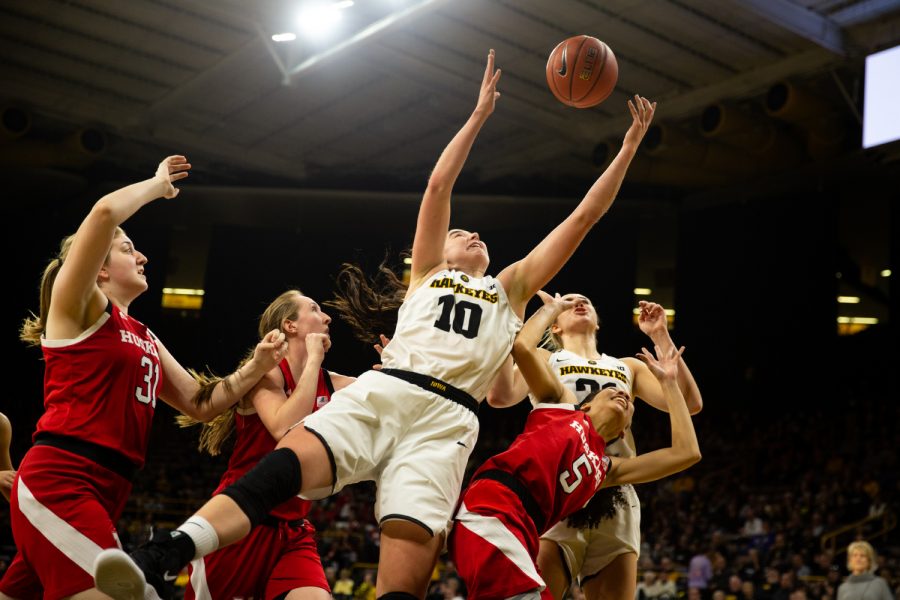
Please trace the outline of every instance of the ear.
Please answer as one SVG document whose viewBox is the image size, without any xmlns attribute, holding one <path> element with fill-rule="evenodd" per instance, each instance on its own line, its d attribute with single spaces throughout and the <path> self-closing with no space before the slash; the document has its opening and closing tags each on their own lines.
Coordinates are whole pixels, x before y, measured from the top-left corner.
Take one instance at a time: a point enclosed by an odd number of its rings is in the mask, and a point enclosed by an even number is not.
<svg viewBox="0 0 900 600">
<path fill-rule="evenodd" d="M 550 330 L 552 334 L 558 335 L 561 333 L 561 329 L 555 322 L 550 326 Z"/>
<path fill-rule="evenodd" d="M 286 333 L 297 333 L 297 325 L 296 321 L 289 319 L 284 319 L 282 323 L 282 331 Z"/>
<path fill-rule="evenodd" d="M 104 282 L 108 282 L 110 278 L 107 268 L 103 266 L 98 273 L 97 280 L 98 285 Z"/>
</svg>

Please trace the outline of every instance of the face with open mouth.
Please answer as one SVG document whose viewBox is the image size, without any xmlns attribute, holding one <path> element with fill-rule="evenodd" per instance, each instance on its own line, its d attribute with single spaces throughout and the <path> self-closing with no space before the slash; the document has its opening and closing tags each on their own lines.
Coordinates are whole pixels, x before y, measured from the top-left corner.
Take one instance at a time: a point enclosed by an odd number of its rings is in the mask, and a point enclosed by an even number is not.
<svg viewBox="0 0 900 600">
<path fill-rule="evenodd" d="M 489 256 L 487 246 L 480 238 L 478 232 L 471 232 L 461 229 L 451 229 L 448 233 L 444 249 L 444 255 L 449 267 L 469 272 L 484 272 L 489 264 Z"/>
<path fill-rule="evenodd" d="M 599 327 L 599 320 L 595 309 L 590 300 L 586 296 L 575 293 L 563 295 L 563 300 L 568 300 L 574 302 L 573 307 L 563 312 L 558 316 L 556 321 L 553 326 L 553 333 L 557 335 L 576 333 L 594 333 Z"/>
</svg>

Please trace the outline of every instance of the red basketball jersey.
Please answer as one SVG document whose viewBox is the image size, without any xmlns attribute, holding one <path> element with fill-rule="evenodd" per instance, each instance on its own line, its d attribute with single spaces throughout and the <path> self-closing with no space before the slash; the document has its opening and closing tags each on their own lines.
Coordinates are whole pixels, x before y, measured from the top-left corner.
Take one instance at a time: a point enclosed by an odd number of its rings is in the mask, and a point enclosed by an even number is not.
<svg viewBox="0 0 900 600">
<path fill-rule="evenodd" d="M 45 366 L 44 395 L 45 412 L 37 423 L 36 434 L 45 432 L 73 437 L 112 449 L 124 455 L 139 467 L 143 466 L 157 395 L 162 379 L 158 349 L 153 335 L 147 327 L 110 303 L 98 321 L 74 340 L 41 340 Z"/>
<path fill-rule="evenodd" d="M 610 459 L 604 455 L 605 442 L 595 431 L 587 415 L 568 404 L 538 404 L 529 415 L 523 432 L 519 434 L 507 450 L 487 460 L 473 475 L 473 480 L 478 479 L 479 473 L 495 469 L 511 474 L 526 487 L 543 512 L 545 530 L 584 506 L 603 482 L 610 464 Z"/>
<path fill-rule="evenodd" d="M 277 444 L 256 412 L 244 415 L 235 413 L 235 424 L 236 438 L 234 448 L 227 468 L 214 495 L 219 493 L 237 480 L 253 467 L 267 454 L 274 450 Z M 308 513 L 311 502 L 295 497 L 274 508 L 270 513 L 274 517 L 288 521 L 304 518 Z M 329 402 L 333 388 L 326 370 L 320 368 L 316 396 L 313 408 L 314 412 Z M 285 380 L 284 392 L 289 396 L 296 386 L 287 360 L 283 359 L 279 365 Z"/>
</svg>

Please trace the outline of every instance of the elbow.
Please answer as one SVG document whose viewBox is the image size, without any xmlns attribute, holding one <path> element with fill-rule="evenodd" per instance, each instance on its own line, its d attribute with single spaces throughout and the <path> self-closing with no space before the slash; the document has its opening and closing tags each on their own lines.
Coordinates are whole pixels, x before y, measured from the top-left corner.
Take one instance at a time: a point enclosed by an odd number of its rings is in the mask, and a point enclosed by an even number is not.
<svg viewBox="0 0 900 600">
<path fill-rule="evenodd" d="M 698 394 L 692 401 L 688 406 L 689 412 L 692 416 L 698 414 L 702 411 L 703 407 L 703 402 L 702 398 Z"/>
<path fill-rule="evenodd" d="M 691 450 L 686 459 L 687 464 L 685 468 L 689 467 L 697 463 L 702 459 L 702 455 L 698 446 Z"/>
<path fill-rule="evenodd" d="M 120 224 L 114 219 L 114 211 L 108 195 L 102 198 L 95 203 L 90 212 L 89 217 L 93 220 L 104 225 L 114 227 Z"/>
</svg>

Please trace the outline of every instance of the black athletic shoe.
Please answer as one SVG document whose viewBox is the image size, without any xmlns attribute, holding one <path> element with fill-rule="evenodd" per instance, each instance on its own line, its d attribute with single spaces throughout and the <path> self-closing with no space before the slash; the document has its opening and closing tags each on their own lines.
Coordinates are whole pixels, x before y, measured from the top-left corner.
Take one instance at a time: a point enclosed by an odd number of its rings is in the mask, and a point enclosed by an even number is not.
<svg viewBox="0 0 900 600">
<path fill-rule="evenodd" d="M 129 555 L 118 549 L 108 549 L 100 553 L 95 560 L 94 567 L 95 584 L 98 589 L 116 600 L 172 600 L 175 595 L 175 579 L 193 555 L 193 542 L 181 532 L 177 531 L 172 533 L 155 533 L 149 542 L 141 546 Z"/>
</svg>

